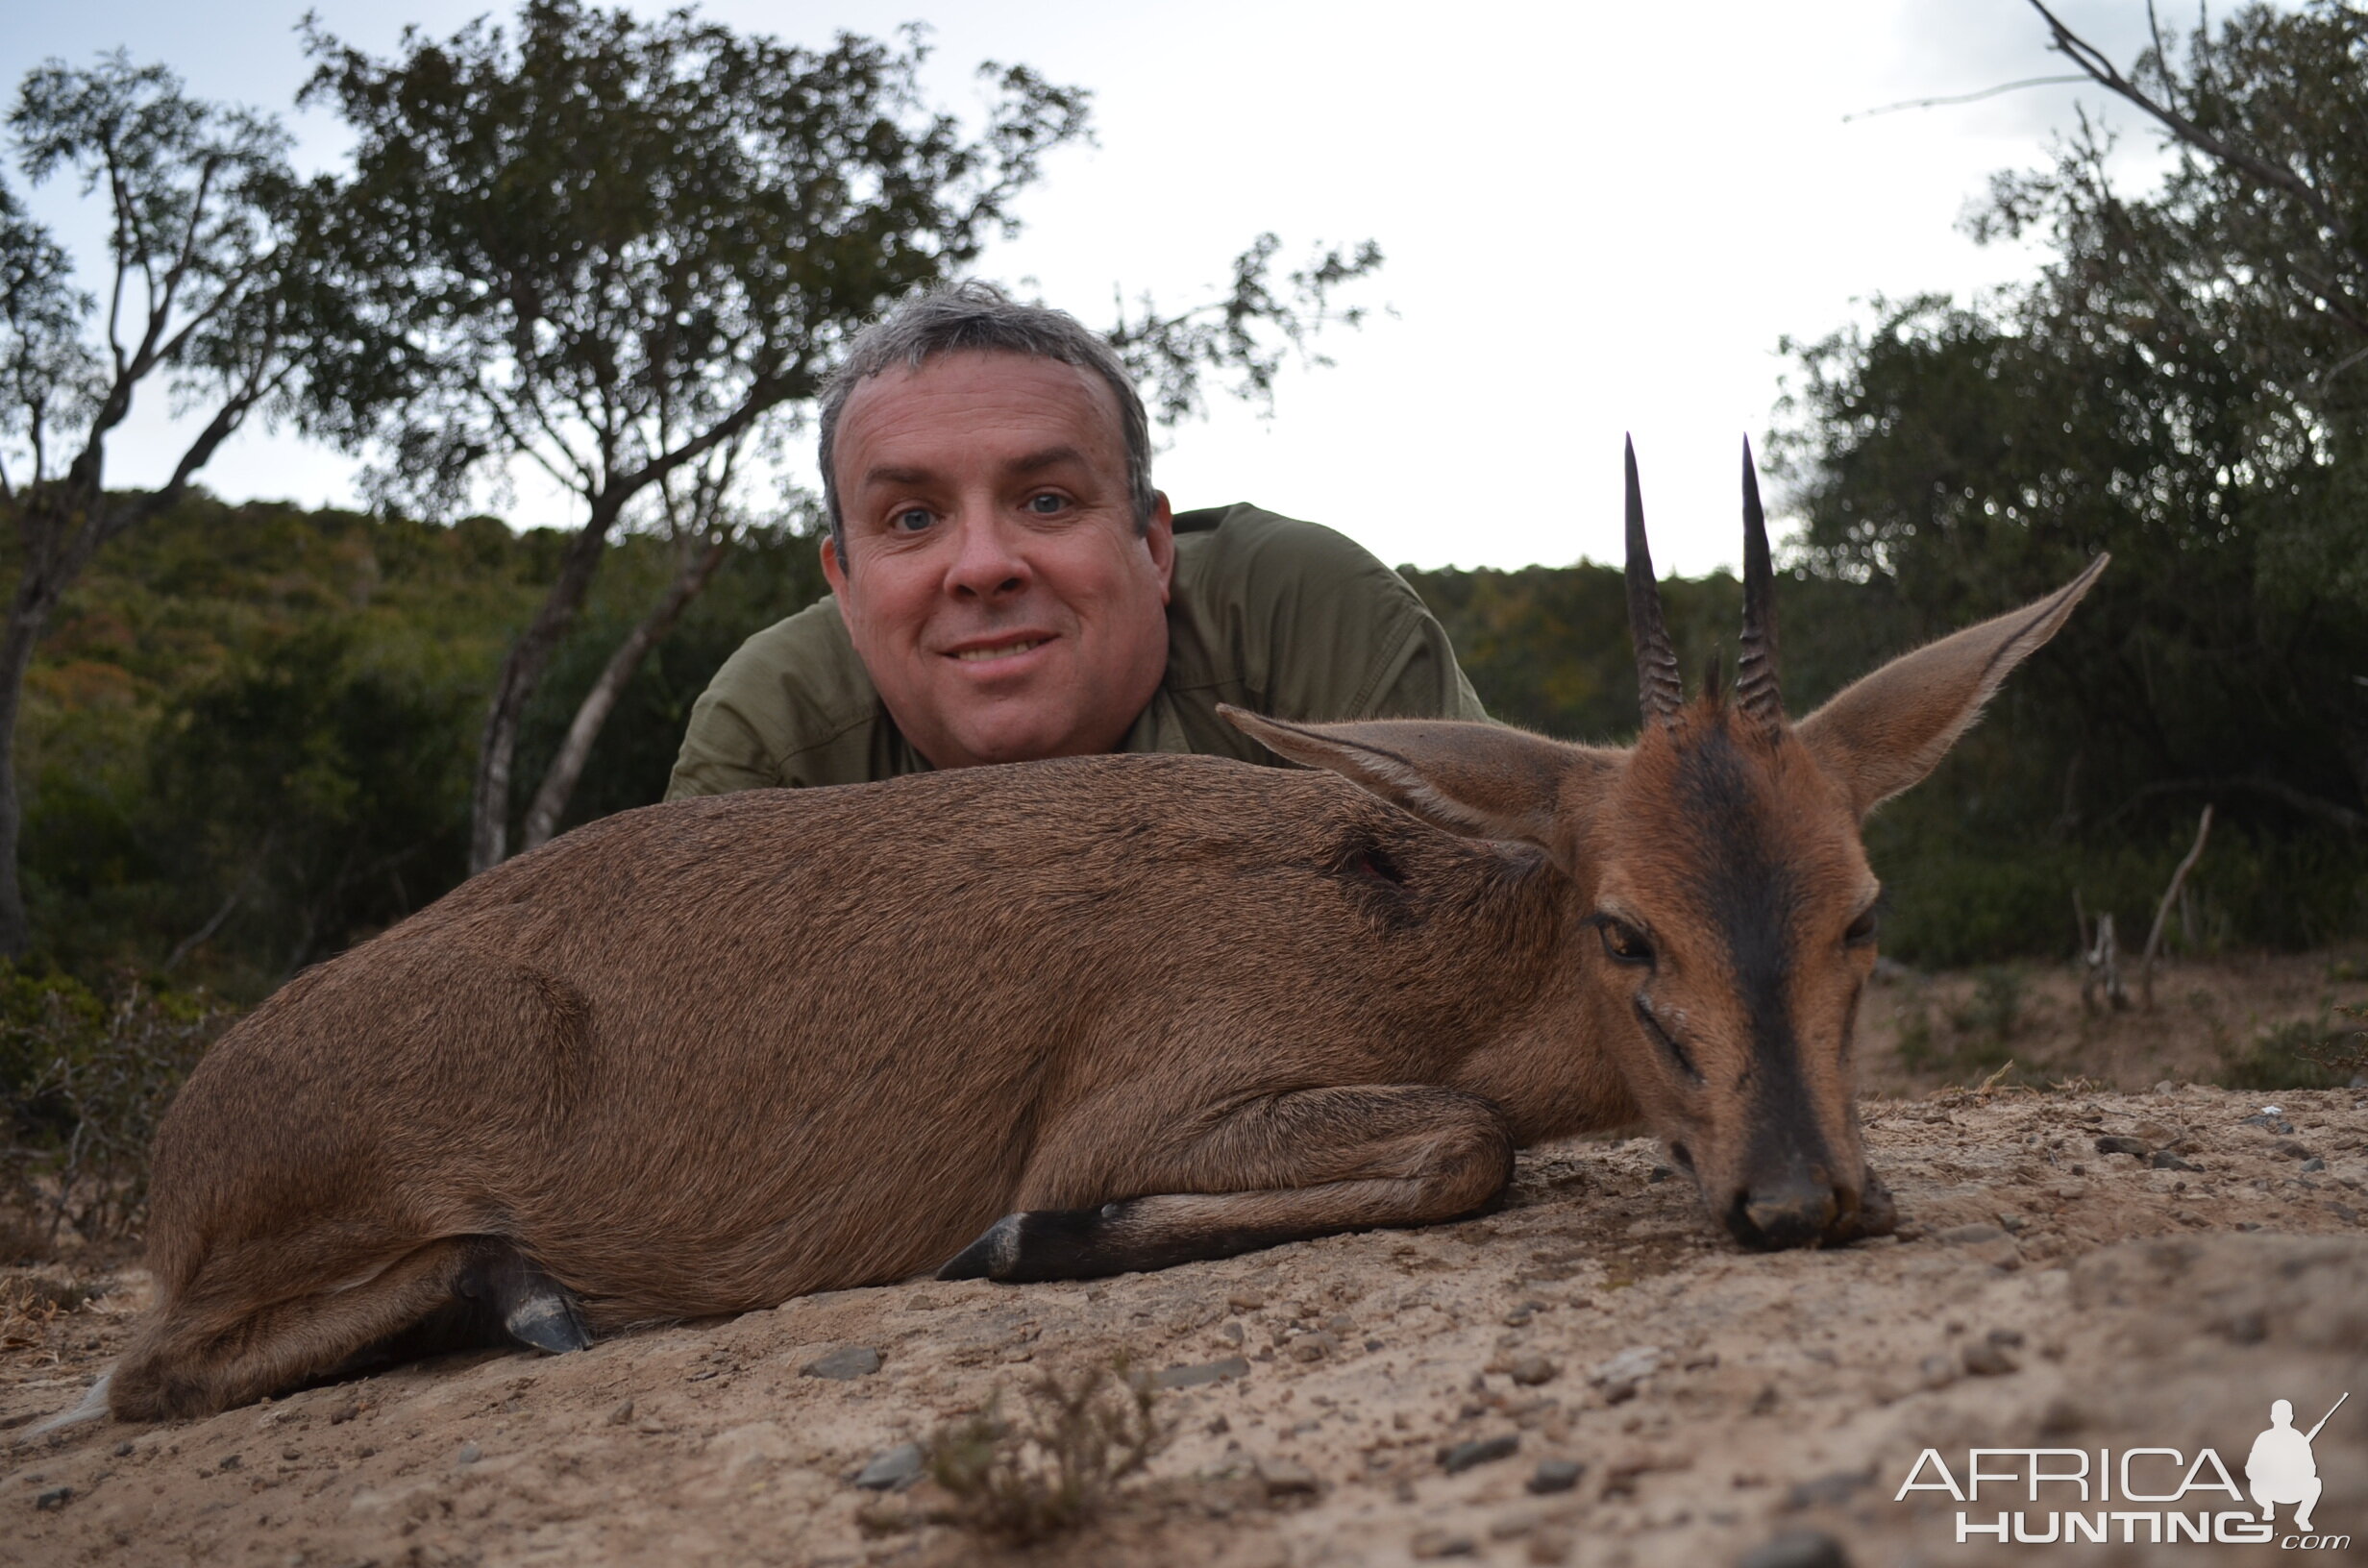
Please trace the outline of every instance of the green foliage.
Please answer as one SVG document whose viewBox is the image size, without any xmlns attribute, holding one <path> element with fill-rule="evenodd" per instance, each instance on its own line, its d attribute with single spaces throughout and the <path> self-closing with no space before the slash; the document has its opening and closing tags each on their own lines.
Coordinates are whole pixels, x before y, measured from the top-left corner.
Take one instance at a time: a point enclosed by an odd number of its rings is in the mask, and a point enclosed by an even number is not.
<svg viewBox="0 0 2368 1568">
<path fill-rule="evenodd" d="M 665 469 L 817 390 L 841 337 L 899 296 L 950 276 L 1012 221 L 1011 201 L 1037 177 L 1044 153 L 1086 134 L 1086 93 L 1050 85 L 1024 66 L 988 66 L 986 122 L 974 139 L 953 116 L 925 109 L 917 78 L 927 50 L 917 28 L 896 44 L 843 34 L 829 50 L 808 51 L 675 11 L 646 18 L 562 0 L 526 0 L 510 29 L 481 17 L 443 40 L 407 31 L 396 55 L 381 61 L 306 25 L 317 70 L 304 100 L 332 106 L 358 134 L 353 192 L 337 217 L 336 242 L 368 316 L 403 345 L 323 383 L 326 419 L 365 387 L 369 407 L 347 434 L 379 439 L 388 458 L 374 470 L 382 495 L 449 512 L 480 462 L 530 461 L 593 504 L 621 502 Z"/>
<path fill-rule="evenodd" d="M 749 635 L 826 595 L 815 539 L 786 528 L 754 530 L 733 551 L 669 637 L 655 647 L 629 681 L 595 744 L 592 762 L 560 824 L 564 828 L 662 798 L 694 703 L 716 671 Z M 613 552 L 585 615 L 555 658 L 550 674 L 527 710 L 520 740 L 520 776 L 541 776 L 581 701 L 614 648 L 655 595 L 669 564 L 656 540 L 634 538 Z"/>
<path fill-rule="evenodd" d="M 2240 943 L 2291 946 L 2330 941 L 2368 927 L 2368 14 L 2323 3 L 2288 12 L 2251 6 L 2188 39 L 2185 61 L 2154 50 L 2123 80 L 2090 52 L 2083 62 L 2143 106 L 2197 130 L 2215 151 L 2173 137 L 2179 160 L 2161 188 L 2139 198 L 2111 188 L 2106 138 L 2084 120 L 2046 171 L 2000 177 L 1976 234 L 2044 238 L 2054 253 L 2038 279 L 1965 308 L 1935 297 L 1879 306 L 1872 326 L 1790 349 L 1799 366 L 1773 454 L 1807 523 L 1796 558 L 1817 577 L 1862 585 L 1875 607 L 1862 665 L 1901 628 L 1925 638 L 2040 596 L 2103 550 L 2115 563 L 2051 648 L 2015 675 L 1989 720 L 1931 780 L 1870 823 L 1868 845 L 1895 904 L 1886 940 L 1940 964 L 2047 950 L 2069 939 L 2072 894 L 2140 933 L 2206 799 L 2219 823 L 2194 881 L 2205 931 Z"/>
<path fill-rule="evenodd" d="M 1983 1042 L 1989 1049 L 2000 1050 L 2019 1032 L 2025 985 L 2021 976 L 2010 967 L 1990 966 L 1977 973 L 1974 989 L 1965 1005 L 1950 1020 L 1959 1033 Z"/>
<path fill-rule="evenodd" d="M 2315 1017 L 2290 1019 L 2262 1028 L 2244 1050 L 2229 1059 L 2219 1080 L 2224 1087 L 2251 1092 L 2342 1088 L 2368 1066 L 2368 1032 L 2360 1027 L 2360 1009 L 2345 1009 L 2350 1021 L 2336 1026 L 2325 1009 Z"/>
<path fill-rule="evenodd" d="M 149 1148 L 169 1101 L 230 1016 L 204 994 L 154 991 L 133 980 L 120 981 L 105 1000 L 70 976 L 34 976 L 0 964 L 0 1110 L 7 1117 L 7 1171 L 16 1203 L 32 1217 L 34 1230 L 51 1241 L 64 1224 L 92 1240 L 117 1240 L 136 1232 L 146 1202 Z"/>
<path fill-rule="evenodd" d="M 489 517 L 444 527 L 259 503 L 230 507 L 196 494 L 104 556 L 69 596 L 28 678 L 22 750 L 28 818 L 24 862 L 45 962 L 86 978 L 131 968 L 251 1002 L 301 967 L 352 944 L 448 891 L 465 871 L 468 779 L 487 686 L 563 540 L 550 529 L 516 535 Z M 742 638 L 823 593 L 813 540 L 788 530 L 759 530 L 725 562 L 710 588 L 634 679 L 593 754 L 571 823 L 659 798 L 693 699 Z M 526 764 L 539 767 L 624 626 L 637 618 L 673 566 L 663 541 L 634 536 L 611 553 L 553 679 L 530 713 Z"/>
</svg>

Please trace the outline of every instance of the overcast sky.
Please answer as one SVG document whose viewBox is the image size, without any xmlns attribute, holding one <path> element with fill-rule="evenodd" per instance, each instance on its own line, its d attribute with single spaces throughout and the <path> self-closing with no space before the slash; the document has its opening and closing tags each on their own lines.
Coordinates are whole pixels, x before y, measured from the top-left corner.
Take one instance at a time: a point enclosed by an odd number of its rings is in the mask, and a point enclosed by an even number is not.
<svg viewBox="0 0 2368 1568">
<path fill-rule="evenodd" d="M 1843 118 L 1906 99 L 1962 93 L 2067 70 L 2024 0 L 1828 0 L 1787 6 L 1714 0 L 1689 6 L 1469 3 L 1416 10 L 1231 0 L 1177 5 L 851 0 L 832 9 L 712 0 L 709 16 L 807 44 L 925 19 L 935 31 L 934 88 L 948 108 L 974 108 L 978 60 L 1020 61 L 1094 91 L 1098 146 L 1058 152 L 1021 207 L 1025 232 L 990 251 L 978 270 L 1106 325 L 1115 288 L 1180 305 L 1213 296 L 1233 255 L 1267 229 L 1295 257 L 1319 241 L 1379 240 L 1389 263 L 1361 298 L 1395 312 L 1321 343 L 1338 364 L 1286 375 L 1270 420 L 1231 404 L 1173 432 L 1157 476 L 1179 508 L 1243 500 L 1341 527 L 1391 563 L 1512 566 L 1619 557 L 1621 433 L 1634 431 L 1659 563 L 1691 574 L 1739 559 L 1738 440 L 1768 429 L 1785 367 L 1779 338 L 1813 339 L 1865 314 L 1872 297 L 1972 291 L 2031 273 L 2030 254 L 1973 245 L 1957 224 L 1995 169 L 2036 164 L 2092 90 L 2046 86 L 1961 106 Z M 178 69 L 195 92 L 283 112 L 313 166 L 333 164 L 344 143 L 334 118 L 290 107 L 308 67 L 295 31 L 304 0 L 214 7 L 147 0 L 9 1 L 0 85 L 48 56 L 82 61 L 117 45 Z M 350 460 L 259 429 L 228 444 L 200 478 L 221 496 L 353 503 Z M 486 8 L 470 0 L 310 0 L 329 32 L 377 54 L 391 51 L 405 21 L 445 35 Z M 2145 37 L 2141 0 L 2064 0 L 2059 13 L 2125 63 Z M 154 393 L 113 451 L 117 483 L 161 478 L 171 436 Z M 524 493 L 509 513 L 519 526 L 574 523 L 556 500 Z M 65 236 L 84 237 L 67 186 L 35 198 Z"/>
</svg>

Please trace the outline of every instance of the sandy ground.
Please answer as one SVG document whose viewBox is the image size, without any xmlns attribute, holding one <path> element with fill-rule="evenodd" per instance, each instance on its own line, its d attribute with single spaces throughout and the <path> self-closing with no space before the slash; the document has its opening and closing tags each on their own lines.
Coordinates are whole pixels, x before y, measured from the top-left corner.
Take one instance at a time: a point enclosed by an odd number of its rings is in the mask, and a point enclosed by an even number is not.
<svg viewBox="0 0 2368 1568">
<path fill-rule="evenodd" d="M 2242 1485 L 2245 1455 L 2281 1396 L 2308 1427 L 2347 1389 L 2355 1395 L 2317 1438 L 2318 1531 L 2351 1537 L 2304 1560 L 2368 1559 L 2368 1090 L 2249 1094 L 2183 1085 L 2125 1093 L 2076 1081 L 2069 1089 L 1934 1089 L 1866 1101 L 1869 1146 L 1909 1220 L 1900 1237 L 1840 1251 L 1749 1256 L 1720 1238 L 1649 1139 L 1579 1141 L 1527 1152 L 1502 1212 L 1450 1227 L 1345 1236 L 1100 1284 L 1022 1286 L 918 1282 L 798 1300 L 772 1311 L 629 1335 L 564 1359 L 488 1353 L 440 1360 L 171 1427 L 88 1425 L 0 1454 L 0 1562 L 48 1564 L 947 1564 L 978 1560 L 1325 1565 L 1443 1560 L 1593 1565 L 2292 1562 L 2292 1548 L 2145 1544 L 2019 1546 L 1956 1540 L 1960 1508 L 1979 1525 L 2019 1509 L 2032 1532 L 2078 1497 L 1989 1482 L 1974 1504 L 1900 1488 L 1928 1447 L 1962 1484 L 1971 1449 L 2179 1450 L 2134 1460 L 2141 1488 L 2211 1447 Z M 927 1518 L 949 1502 L 933 1482 L 879 1492 L 852 1484 L 867 1462 L 1051 1368 L 1083 1367 L 1121 1353 L 1171 1384 L 1156 1406 L 1174 1436 L 1116 1507 L 1080 1531 L 1022 1554 Z M 147 1292 L 142 1273 L 84 1262 L 80 1282 L 105 1293 L 57 1312 L 20 1310 L 26 1290 L 61 1271 L 15 1271 L 16 1310 L 0 1324 L 0 1422 L 12 1429 L 71 1404 L 122 1344 Z M 2227 1511 L 2247 1506 L 2215 1489 L 2173 1503 L 2090 1502 L 2098 1509 Z M 801 1370 L 850 1346 L 877 1352 L 877 1371 L 835 1380 Z M 1501 1455 L 1450 1472 L 1442 1454 L 1491 1439 Z M 1553 1460 L 1582 1466 L 1568 1490 L 1535 1492 Z M 2286 975 L 2314 1007 L 2326 966 Z M 2051 1051 L 2063 1023 L 2020 1025 Z M 2099 1139 L 2134 1139 L 2143 1153 L 2099 1153 Z"/>
</svg>

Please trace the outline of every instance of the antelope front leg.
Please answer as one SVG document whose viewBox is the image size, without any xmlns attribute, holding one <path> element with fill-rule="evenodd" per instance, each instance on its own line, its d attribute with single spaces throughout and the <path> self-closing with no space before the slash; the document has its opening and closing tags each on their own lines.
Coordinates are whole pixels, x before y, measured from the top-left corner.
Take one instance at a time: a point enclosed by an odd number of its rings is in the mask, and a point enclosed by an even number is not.
<svg viewBox="0 0 2368 1568">
<path fill-rule="evenodd" d="M 1427 1085 L 1307 1090 L 1272 1095 L 1236 1107 L 1177 1147 L 1147 1150 L 1134 1172 L 1144 1194 L 1092 1208 L 1029 1210 L 1006 1215 L 938 1271 L 939 1279 L 987 1278 L 1015 1283 L 1100 1276 L 1230 1256 L 1284 1242 L 1351 1230 L 1438 1222 L 1469 1212 L 1493 1199 L 1511 1180 L 1515 1145 L 1501 1111 L 1486 1098 Z"/>
</svg>

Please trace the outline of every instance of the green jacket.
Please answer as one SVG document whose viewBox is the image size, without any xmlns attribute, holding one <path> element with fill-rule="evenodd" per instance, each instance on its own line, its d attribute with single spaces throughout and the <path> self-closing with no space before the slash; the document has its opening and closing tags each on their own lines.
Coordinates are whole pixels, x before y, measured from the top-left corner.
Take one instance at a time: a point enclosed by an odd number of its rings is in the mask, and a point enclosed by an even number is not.
<svg viewBox="0 0 2368 1568">
<path fill-rule="evenodd" d="M 1284 719 L 1317 722 L 1377 717 L 1487 718 L 1439 625 L 1406 582 L 1357 545 L 1331 529 L 1237 504 L 1176 515 L 1167 676 L 1117 748 L 1126 752 L 1196 752 L 1279 766 L 1279 759 L 1216 714 L 1221 701 Z M 932 769 L 895 725 L 853 648 L 832 598 L 827 598 L 751 636 L 719 671 L 695 706 L 667 793 L 669 798 L 775 786 L 808 787 L 873 781 Z"/>
</svg>

